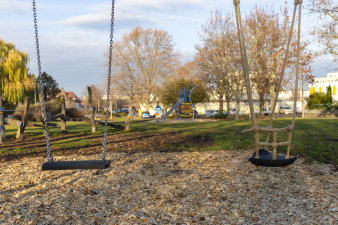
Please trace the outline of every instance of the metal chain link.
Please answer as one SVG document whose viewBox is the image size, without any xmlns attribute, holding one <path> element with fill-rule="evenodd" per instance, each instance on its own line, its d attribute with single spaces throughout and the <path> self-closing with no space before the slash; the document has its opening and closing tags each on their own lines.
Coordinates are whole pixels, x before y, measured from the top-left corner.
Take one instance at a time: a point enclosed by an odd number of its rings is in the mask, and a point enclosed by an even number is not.
<svg viewBox="0 0 338 225">
<path fill-rule="evenodd" d="M 109 61 L 107 83 L 107 92 L 106 109 L 105 124 L 104 131 L 104 135 L 102 152 L 101 156 L 102 160 L 105 160 L 106 154 L 107 136 L 108 118 L 110 99 L 110 89 L 111 79 L 112 61 L 112 57 L 113 43 L 114 23 L 114 14 L 115 4 L 115 0 L 112 0 L 111 22 L 110 32 L 110 36 L 109 55 Z"/>
<path fill-rule="evenodd" d="M 49 163 L 53 160 L 50 144 L 49 136 L 49 132 L 47 120 L 46 110 L 45 103 L 44 88 L 45 88 L 42 80 L 41 71 L 41 66 L 40 53 L 39 46 L 38 29 L 37 20 L 36 5 L 35 0 L 32 3 L 33 7 L 34 27 L 35 31 L 35 35 L 36 47 L 37 56 L 39 79 L 39 92 L 41 96 L 42 112 L 45 134 L 47 146 L 47 159 Z"/>
<path fill-rule="evenodd" d="M 39 90 L 42 100 L 42 113 L 46 139 L 47 145 L 47 158 L 50 163 L 53 159 L 50 145 L 49 136 L 49 130 L 48 128 L 46 112 L 44 96 L 44 87 L 43 82 L 41 78 L 41 64 L 39 46 L 38 30 L 37 19 L 36 8 L 36 4 L 35 0 L 32 1 L 33 9 L 34 25 L 35 31 L 35 35 L 37 55 L 38 66 L 39 76 L 40 77 L 39 82 L 40 86 Z M 112 56 L 113 41 L 114 23 L 114 18 L 115 0 L 112 0 L 111 23 L 110 35 L 109 58 L 108 76 L 107 81 L 107 93 L 106 112 L 105 123 L 104 134 L 103 147 L 101 157 L 104 161 L 106 156 L 107 134 L 108 116 L 109 110 L 110 90 L 111 78 Z"/>
</svg>

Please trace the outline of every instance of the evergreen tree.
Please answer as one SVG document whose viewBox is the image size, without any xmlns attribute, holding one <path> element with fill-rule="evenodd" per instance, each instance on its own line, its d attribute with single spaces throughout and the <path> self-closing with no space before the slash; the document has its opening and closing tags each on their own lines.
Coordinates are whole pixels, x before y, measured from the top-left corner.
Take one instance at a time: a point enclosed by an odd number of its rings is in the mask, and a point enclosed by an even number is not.
<svg viewBox="0 0 338 225">
<path fill-rule="evenodd" d="M 55 98 L 58 93 L 60 93 L 60 88 L 59 90 L 58 83 L 53 78 L 53 77 L 45 72 L 44 71 L 41 75 L 41 79 L 39 75 L 38 78 L 38 82 L 39 84 L 39 80 L 42 79 L 43 86 L 44 88 L 44 92 L 45 100 Z"/>
<path fill-rule="evenodd" d="M 326 103 L 328 104 L 333 103 L 332 94 L 331 86 L 329 85 L 328 89 L 327 87 L 326 99 Z"/>
</svg>

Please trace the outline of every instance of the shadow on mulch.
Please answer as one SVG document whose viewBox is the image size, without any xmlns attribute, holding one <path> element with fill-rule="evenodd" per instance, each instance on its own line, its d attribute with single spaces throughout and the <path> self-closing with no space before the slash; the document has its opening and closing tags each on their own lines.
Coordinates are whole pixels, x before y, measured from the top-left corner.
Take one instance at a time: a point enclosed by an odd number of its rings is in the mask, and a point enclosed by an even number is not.
<svg viewBox="0 0 338 225">
<path fill-rule="evenodd" d="M 107 145 L 107 152 L 124 152 L 130 154 L 134 154 L 138 152 L 179 152 L 189 150 L 192 148 L 196 149 L 204 148 L 212 145 L 213 141 L 212 138 L 205 136 L 186 136 L 179 132 L 172 132 L 168 133 L 158 133 L 136 134 L 116 134 L 108 136 Z M 93 139 L 97 138 L 97 143 L 91 144 L 84 146 L 60 148 L 56 149 L 51 148 L 54 156 L 67 155 L 99 155 L 102 148 L 102 136 L 88 136 L 80 135 L 85 139 Z M 29 139 L 29 145 L 22 148 L 25 150 L 35 149 L 28 152 L 5 153 L 7 154 L 0 155 L 0 162 L 10 161 L 28 157 L 46 157 L 46 145 L 41 143 L 42 139 L 37 137 L 36 139 Z M 74 135 L 67 136 L 63 136 L 62 139 L 67 139 L 77 137 Z M 25 142 L 19 144 L 25 146 Z M 8 146 L 9 147 L 13 147 L 16 145 Z M 13 148 L 8 151 L 14 150 Z"/>
</svg>

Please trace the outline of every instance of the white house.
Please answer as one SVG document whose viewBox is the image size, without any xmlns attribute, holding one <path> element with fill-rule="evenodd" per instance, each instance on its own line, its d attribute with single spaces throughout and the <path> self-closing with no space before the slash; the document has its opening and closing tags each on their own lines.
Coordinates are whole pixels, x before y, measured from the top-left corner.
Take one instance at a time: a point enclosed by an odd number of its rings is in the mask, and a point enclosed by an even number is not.
<svg viewBox="0 0 338 225">
<path fill-rule="evenodd" d="M 332 97 L 334 101 L 338 101 L 338 95 L 337 91 L 338 83 L 338 72 L 333 72 L 335 73 L 329 73 L 328 72 L 327 77 L 314 78 L 314 83 L 309 85 L 310 94 L 316 93 L 322 93 L 326 94 L 329 85 L 331 86 L 332 96 Z"/>
</svg>

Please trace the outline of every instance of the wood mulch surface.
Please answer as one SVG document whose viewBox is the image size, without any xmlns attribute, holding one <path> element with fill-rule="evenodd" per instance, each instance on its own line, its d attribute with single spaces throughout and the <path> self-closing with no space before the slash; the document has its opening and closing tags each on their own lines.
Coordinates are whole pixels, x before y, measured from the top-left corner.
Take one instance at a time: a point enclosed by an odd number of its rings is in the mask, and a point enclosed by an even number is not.
<svg viewBox="0 0 338 225">
<path fill-rule="evenodd" d="M 3 157 L 0 163 L 0 224 L 168 224 L 338 224 L 338 201 L 337 197 L 338 183 L 337 169 L 334 165 L 322 164 L 315 162 L 310 163 L 301 158 L 292 165 L 282 168 L 258 168 L 247 161 L 251 151 L 212 151 L 204 152 L 180 151 L 179 145 L 204 146 L 211 142 L 203 137 L 193 138 L 185 137 L 180 133 L 166 133 L 164 134 L 122 134 L 109 136 L 107 158 L 112 160 L 111 168 L 104 170 L 70 171 L 41 171 L 41 165 L 45 160 L 45 155 L 37 153 L 9 158 Z M 101 146 L 97 146 L 74 150 L 68 149 L 55 152 L 55 160 L 87 160 L 98 157 Z M 44 140 L 33 140 L 30 147 L 43 144 Z M 14 141 L 6 147 L 15 147 Z"/>
</svg>

